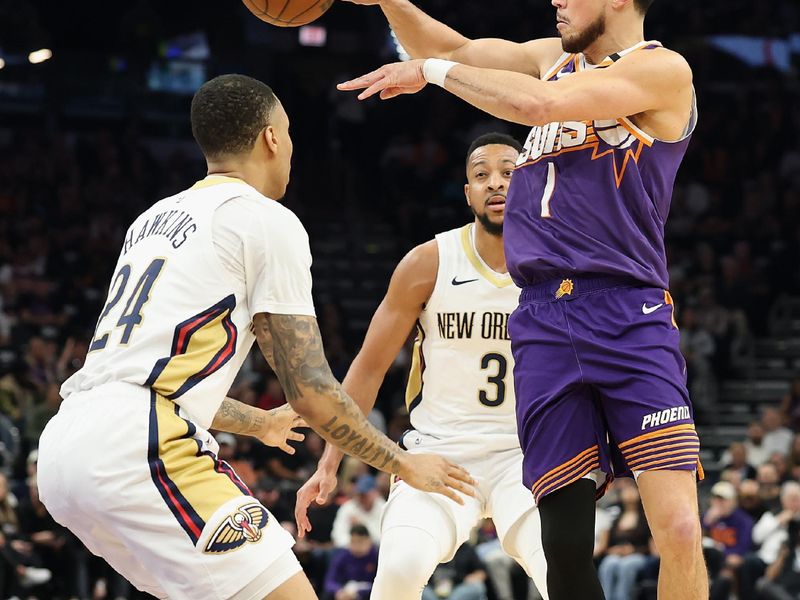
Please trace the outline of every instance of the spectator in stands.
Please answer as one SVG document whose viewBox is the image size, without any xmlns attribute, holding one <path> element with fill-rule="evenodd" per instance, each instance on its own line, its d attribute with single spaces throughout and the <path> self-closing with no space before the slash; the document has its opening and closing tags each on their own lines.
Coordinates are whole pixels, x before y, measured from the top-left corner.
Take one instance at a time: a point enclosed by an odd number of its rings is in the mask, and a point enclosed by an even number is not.
<svg viewBox="0 0 800 600">
<path fill-rule="evenodd" d="M 614 484 L 623 486 L 620 492 L 621 511 L 601 540 L 599 550 L 604 555 L 598 569 L 599 578 L 607 600 L 629 600 L 634 597 L 633 593 L 638 576 L 646 561 L 646 557 L 649 553 L 650 539 L 650 532 L 637 487 L 631 480 L 619 479 Z"/>
<path fill-rule="evenodd" d="M 429 584 L 423 591 L 422 600 L 438 600 L 442 599 L 457 600 L 486 600 L 486 571 L 471 543 L 465 543 L 459 548 L 451 561 L 437 566 Z"/>
<path fill-rule="evenodd" d="M 765 431 L 763 443 L 767 451 L 769 456 L 776 452 L 786 455 L 789 453 L 793 437 L 792 431 L 783 426 L 781 412 L 776 408 L 769 407 L 764 409 L 762 416 L 762 423 Z"/>
<path fill-rule="evenodd" d="M 270 375 L 267 379 L 264 391 L 259 397 L 256 406 L 265 410 L 270 410 L 286 404 L 285 396 L 279 381 L 276 376 Z"/>
<path fill-rule="evenodd" d="M 760 486 L 758 482 L 752 479 L 748 479 L 741 482 L 738 489 L 739 499 L 739 507 L 751 517 L 756 523 L 767 510 L 760 493 Z"/>
<path fill-rule="evenodd" d="M 756 470 L 749 460 L 749 455 L 745 443 L 739 442 L 733 442 L 727 451 L 722 460 L 727 462 L 723 468 L 724 470 L 738 472 L 739 480 L 752 479 L 756 477 Z"/>
<path fill-rule="evenodd" d="M 324 590 L 329 600 L 365 600 L 369 598 L 377 570 L 378 554 L 377 548 L 373 543 L 368 530 L 364 525 L 357 524 L 351 527 L 349 544 L 345 548 L 341 548 L 332 556 L 325 580 Z"/>
<path fill-rule="evenodd" d="M 789 465 L 787 455 L 779 452 L 774 452 L 769 459 L 769 463 L 773 465 L 777 472 L 780 483 L 790 480 Z"/>
<path fill-rule="evenodd" d="M 53 519 L 39 499 L 36 477 L 32 476 L 28 479 L 29 497 L 21 502 L 18 509 L 20 537 L 29 543 L 34 555 L 41 557 L 43 566 L 58 576 L 58 582 L 63 594 L 81 599 L 90 598 L 89 589 L 90 585 L 88 567 L 89 556 L 87 551 L 74 536 Z"/>
<path fill-rule="evenodd" d="M 711 488 L 711 506 L 703 516 L 702 522 L 707 536 L 714 545 L 705 549 L 711 580 L 711 600 L 728 600 L 735 573 L 743 563 L 743 557 L 752 549 L 752 534 L 753 522 L 750 516 L 737 506 L 737 493 L 735 488 L 730 482 L 720 481 Z"/>
<path fill-rule="evenodd" d="M 261 478 L 252 490 L 255 496 L 274 516 L 279 522 L 288 521 L 293 522 L 292 518 L 293 514 L 293 505 L 289 502 L 286 494 L 282 494 L 280 484 L 275 480 L 266 476 Z"/>
<path fill-rule="evenodd" d="M 36 447 L 40 436 L 46 424 L 58 411 L 62 400 L 59 391 L 60 385 L 56 383 L 52 383 L 47 386 L 43 401 L 32 409 L 25 423 L 25 438 L 30 447 Z"/>
<path fill-rule="evenodd" d="M 800 432 L 800 377 L 797 377 L 792 381 L 789 392 L 782 398 L 780 409 L 783 424 L 795 432 Z"/>
<path fill-rule="evenodd" d="M 794 600 L 800 597 L 800 522 L 791 521 L 788 533 L 789 538 L 780 550 L 776 561 L 767 568 L 765 577 L 759 586 L 759 599 L 764 600 Z"/>
<path fill-rule="evenodd" d="M 376 481 L 374 475 L 363 475 L 357 480 L 354 491 L 354 497 L 342 504 L 337 513 L 332 530 L 332 539 L 335 547 L 345 547 L 349 542 L 350 530 L 353 525 L 361 524 L 367 528 L 374 543 L 379 543 L 380 537 L 380 525 L 383 508 L 386 502 L 378 493 L 376 486 Z"/>
<path fill-rule="evenodd" d="M 760 487 L 760 494 L 768 510 L 776 511 L 780 510 L 780 476 L 778 470 L 775 465 L 769 462 L 765 462 L 757 468 L 757 474 L 756 478 Z"/>
<path fill-rule="evenodd" d="M 755 598 L 756 581 L 765 573 L 767 567 L 772 564 L 778 559 L 781 549 L 788 541 L 789 526 L 800 521 L 800 482 L 790 481 L 783 484 L 781 491 L 781 499 L 782 509 L 779 513 L 766 512 L 756 523 L 753 529 L 753 541 L 759 548 L 757 552 L 747 555 L 740 570 L 739 585 L 739 596 L 744 599 Z"/>
<path fill-rule="evenodd" d="M 29 413 L 32 408 L 38 404 L 39 396 L 36 387 L 30 379 L 27 364 L 22 358 L 14 358 L 8 371 L 0 380 L 0 412 L 10 418 L 15 424 L 19 424 Z"/>
<path fill-rule="evenodd" d="M 52 575 L 51 571 L 34 565 L 41 564 L 41 559 L 35 553 L 33 544 L 19 537 L 19 521 L 16 509 L 16 500 L 10 492 L 7 478 L 0 473 L 0 597 L 7 598 L 23 594 L 21 588 L 26 588 L 46 583 L 50 580 Z"/>
<path fill-rule="evenodd" d="M 681 331 L 680 346 L 688 366 L 687 370 L 689 378 L 688 385 L 695 408 L 708 412 L 715 397 L 715 382 L 712 367 L 712 359 L 717 349 L 714 337 L 699 323 L 694 309 L 686 307 L 681 316 Z"/>
<path fill-rule="evenodd" d="M 253 489 L 257 482 L 257 476 L 251 463 L 247 460 L 239 458 L 237 452 L 238 442 L 237 438 L 233 434 L 226 432 L 219 432 L 214 436 L 219 446 L 218 454 L 218 458 L 230 465 L 241 480 L 248 488 Z"/>
<path fill-rule="evenodd" d="M 788 458 L 789 475 L 791 479 L 800 480 L 800 434 L 796 434 L 793 439 Z"/>
<path fill-rule="evenodd" d="M 301 442 L 289 441 L 289 445 L 295 450 L 294 454 L 289 454 L 278 448 L 270 447 L 255 443 L 250 449 L 256 465 L 266 464 L 268 474 L 276 479 L 291 481 L 297 488 L 301 482 L 305 481 L 313 470 L 314 464 L 310 458 L 306 445 Z"/>
<path fill-rule="evenodd" d="M 753 421 L 748 426 L 747 433 L 747 437 L 744 443 L 747 455 L 747 462 L 755 468 L 767 461 L 770 455 L 768 447 L 764 443 L 764 437 L 765 433 L 763 425 L 760 421 Z"/>
</svg>

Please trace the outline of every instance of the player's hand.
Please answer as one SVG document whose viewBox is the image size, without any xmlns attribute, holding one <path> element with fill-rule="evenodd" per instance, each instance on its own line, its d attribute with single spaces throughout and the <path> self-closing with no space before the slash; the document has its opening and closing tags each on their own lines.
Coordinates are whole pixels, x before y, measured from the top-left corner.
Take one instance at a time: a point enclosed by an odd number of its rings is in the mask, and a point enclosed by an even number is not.
<svg viewBox="0 0 800 600">
<path fill-rule="evenodd" d="M 408 484 L 417 489 L 424 491 L 438 493 L 445 496 L 462 505 L 464 504 L 463 499 L 457 492 L 473 497 L 475 496 L 474 486 L 475 482 L 466 470 L 459 466 L 440 456 L 431 454 L 410 454 L 406 453 L 397 475 Z"/>
<path fill-rule="evenodd" d="M 325 503 L 330 495 L 335 490 L 338 483 L 335 471 L 331 472 L 322 468 L 318 468 L 308 481 L 299 489 L 296 495 L 295 516 L 298 534 L 300 538 L 304 537 L 306 532 L 310 531 L 312 527 L 308 517 L 308 508 L 312 501 L 316 501 L 320 505 Z"/>
<path fill-rule="evenodd" d="M 363 100 L 377 94 L 384 100 L 392 98 L 402 94 L 411 94 L 416 93 L 423 89 L 427 83 L 424 77 L 422 68 L 425 60 L 417 59 L 385 65 L 374 71 L 358 78 L 337 85 L 337 90 L 346 91 L 365 90 L 358 95 L 358 100 Z"/>
<path fill-rule="evenodd" d="M 295 453 L 295 449 L 288 444 L 289 441 L 302 441 L 306 438 L 304 434 L 294 431 L 294 429 L 308 426 L 304 419 L 295 413 L 293 409 L 288 405 L 268 411 L 262 431 L 256 436 L 260 441 L 266 445 L 276 447 L 291 455 Z"/>
</svg>

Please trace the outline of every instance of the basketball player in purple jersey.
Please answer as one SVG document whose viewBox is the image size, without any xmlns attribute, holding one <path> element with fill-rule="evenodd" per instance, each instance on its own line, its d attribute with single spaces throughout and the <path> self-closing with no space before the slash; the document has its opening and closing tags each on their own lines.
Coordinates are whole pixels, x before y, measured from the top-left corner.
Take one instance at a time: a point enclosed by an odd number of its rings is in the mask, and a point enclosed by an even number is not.
<svg viewBox="0 0 800 600">
<path fill-rule="evenodd" d="M 505 244 L 509 270 L 521 289 L 520 305 L 508 324 L 515 358 L 518 433 L 525 456 L 522 478 L 540 504 L 550 597 L 555 600 L 603 598 L 592 564 L 594 499 L 614 476 L 635 475 L 661 560 L 659 598 L 675 600 L 708 598 L 708 581 L 701 550 L 695 479 L 703 474 L 698 459 L 699 444 L 694 425 L 668 283 L 663 233 L 676 174 L 697 118 L 691 69 L 680 55 L 644 38 L 644 16 L 653 0 L 553 0 L 560 37 L 519 44 L 497 39 L 471 40 L 425 14 L 406 0 L 349 0 L 354 3 L 380 5 L 403 46 L 416 60 L 388 65 L 338 87 L 343 90 L 361 90 L 361 100 L 378 93 L 382 99 L 419 91 L 432 82 L 493 116 L 533 127 L 510 187 L 505 228 Z"/>
</svg>

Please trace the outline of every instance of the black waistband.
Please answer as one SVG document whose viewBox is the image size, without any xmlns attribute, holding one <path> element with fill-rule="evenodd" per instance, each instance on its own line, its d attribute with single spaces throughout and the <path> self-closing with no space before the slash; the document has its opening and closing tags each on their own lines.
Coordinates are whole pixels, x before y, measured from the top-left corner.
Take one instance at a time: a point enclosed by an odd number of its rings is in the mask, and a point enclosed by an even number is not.
<svg viewBox="0 0 800 600">
<path fill-rule="evenodd" d="M 628 287 L 640 287 L 644 284 L 634 279 L 616 276 L 577 276 L 556 280 L 551 280 L 523 288 L 519 300 L 520 304 L 545 300 L 565 300 L 601 290 Z"/>
</svg>

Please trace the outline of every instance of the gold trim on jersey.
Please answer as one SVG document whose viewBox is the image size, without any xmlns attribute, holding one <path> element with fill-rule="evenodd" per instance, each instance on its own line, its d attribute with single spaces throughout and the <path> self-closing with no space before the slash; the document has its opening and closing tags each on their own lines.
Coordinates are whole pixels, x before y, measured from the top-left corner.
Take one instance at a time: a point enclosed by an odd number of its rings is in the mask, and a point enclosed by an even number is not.
<svg viewBox="0 0 800 600">
<path fill-rule="evenodd" d="M 509 275 L 504 277 L 490 269 L 479 256 L 472 242 L 472 228 L 475 224 L 468 224 L 462 228 L 460 237 L 462 246 L 468 260 L 480 275 L 490 283 L 499 288 L 504 288 L 513 285 L 513 281 Z"/>
<path fill-rule="evenodd" d="M 235 355 L 238 333 L 231 316 L 236 304 L 234 295 L 230 295 L 217 304 L 176 326 L 170 356 L 161 359 L 157 362 L 145 384 L 169 399 L 178 398 L 199 383 L 216 372 Z"/>
<path fill-rule="evenodd" d="M 249 491 L 227 463 L 220 461 L 210 452 L 204 452 L 200 442 L 193 437 L 196 432 L 196 426 L 179 415 L 177 405 L 155 392 L 151 392 L 150 422 L 148 460 L 153 481 L 162 497 L 190 538 L 196 543 L 206 524 L 220 507 L 231 499 L 250 495 Z"/>
<path fill-rule="evenodd" d="M 417 321 L 417 333 L 412 352 L 412 361 L 406 388 L 405 401 L 407 409 L 410 415 L 412 410 L 418 406 L 422 399 L 423 381 L 422 377 L 425 367 L 425 362 L 422 350 L 422 345 L 425 339 L 425 333 L 419 321 Z"/>
<path fill-rule="evenodd" d="M 195 190 L 203 189 L 217 185 L 228 183 L 245 183 L 244 181 L 238 178 L 231 177 L 220 175 L 212 175 L 207 176 L 206 178 L 195 183 L 190 189 Z"/>
</svg>

